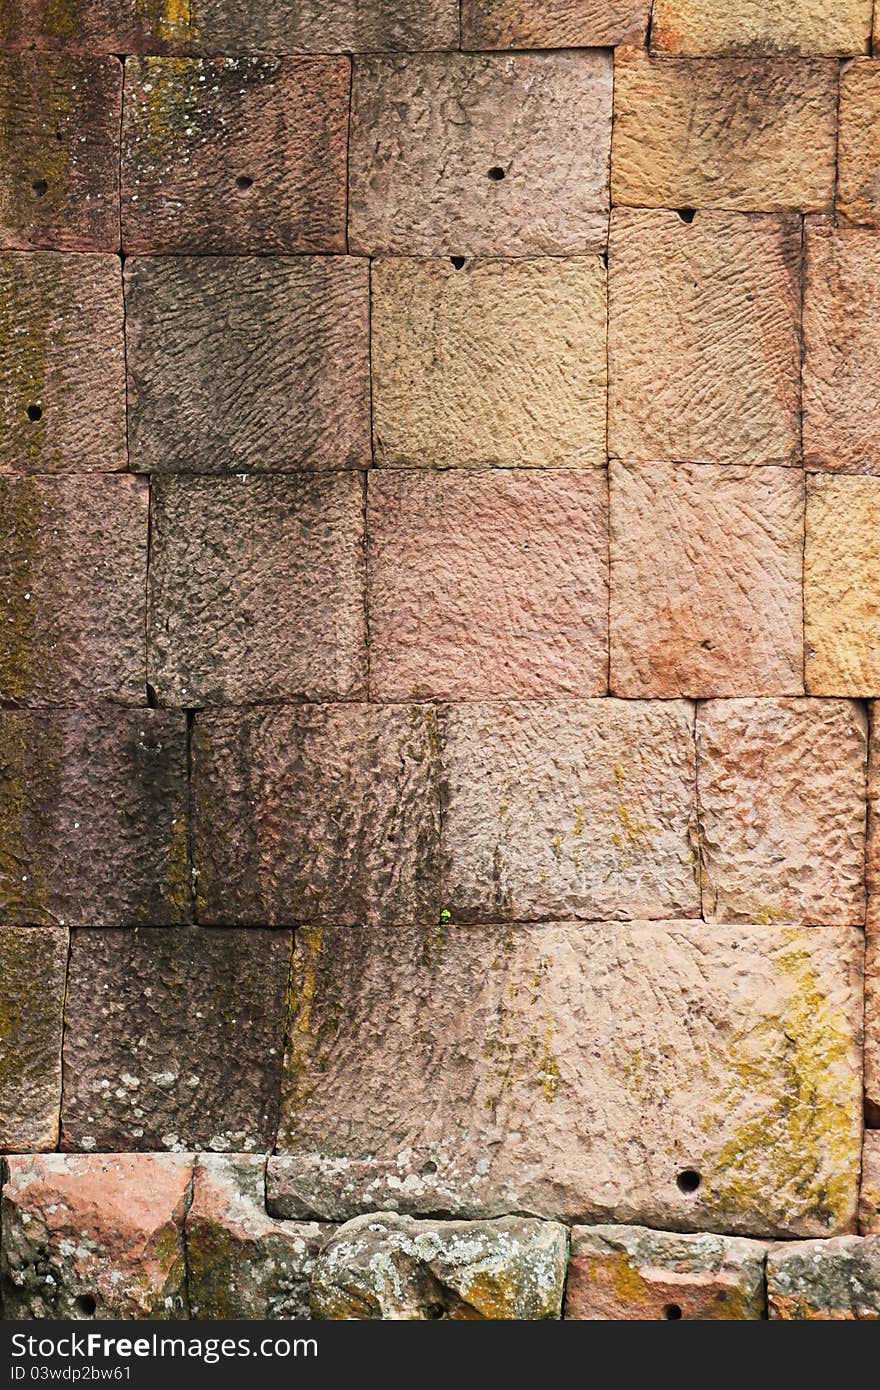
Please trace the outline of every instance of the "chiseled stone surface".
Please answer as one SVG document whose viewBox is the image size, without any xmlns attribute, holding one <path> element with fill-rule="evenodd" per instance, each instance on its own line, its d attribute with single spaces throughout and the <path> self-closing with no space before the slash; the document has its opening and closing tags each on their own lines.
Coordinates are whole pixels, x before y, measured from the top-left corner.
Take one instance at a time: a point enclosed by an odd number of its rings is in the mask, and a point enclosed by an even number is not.
<svg viewBox="0 0 880 1390">
<path fill-rule="evenodd" d="M 443 778 L 443 901 L 456 918 L 467 921 L 529 920 L 571 916 L 602 919 L 655 918 L 699 915 L 696 832 L 693 708 L 685 702 L 651 703 L 603 700 L 456 705 L 441 711 Z"/>
<path fill-rule="evenodd" d="M 769 467 L 739 468 L 727 465 L 633 464 L 613 462 L 611 470 L 611 687 L 616 696 L 641 697 L 803 694 L 803 480 L 797 469 Z"/>
<path fill-rule="evenodd" d="M 651 45 L 653 50 L 699 55 L 722 53 L 776 53 L 842 56 L 864 54 L 870 47 L 872 0 L 779 0 L 655 0 L 652 15 Z"/>
<path fill-rule="evenodd" d="M 484 255 L 513 256 L 575 253 L 605 249 L 612 106 L 612 56 L 607 50 L 571 50 L 564 52 L 501 54 L 444 53 L 358 59 L 354 66 L 349 164 L 349 249 L 370 255 L 391 252 L 419 255 Z"/>
<path fill-rule="evenodd" d="M 193 1167 L 192 1156 L 151 1154 L 77 1155 L 50 1154 L 37 1157 L 6 1156 L 8 1175 L 2 1189 L 2 1253 L 0 1257 L 4 1311 L 6 1318 L 63 1320 L 90 1318 L 127 1320 L 180 1318 L 187 1317 L 184 1249 L 182 1227 Z"/>
<path fill-rule="evenodd" d="M 0 927 L 0 1146 L 5 1151 L 51 1150 L 57 1146 L 61 1089 L 61 1043 L 69 932 L 63 928 L 24 927 Z"/>
<path fill-rule="evenodd" d="M 296 934 L 291 1020 L 278 1148 L 268 1171 L 269 1206 L 275 1214 L 343 1219 L 368 1209 L 479 1218 L 519 1212 L 568 1221 L 616 1221 L 747 1234 L 825 1235 L 855 1229 L 861 1142 L 861 942 L 851 928 L 735 926 L 681 922 L 536 926 L 384 928 L 368 932 L 308 928 Z"/>
<path fill-rule="evenodd" d="M 263 1151 L 272 1147 L 277 1121 L 279 1081 L 283 1053 L 291 943 L 289 933 L 257 929 L 218 932 L 200 927 L 172 930 L 161 927 L 122 931 L 88 929 L 74 932 L 71 953 L 64 1048 L 65 1080 L 62 1114 L 62 1148 L 105 1151 L 209 1149 L 217 1151 Z"/>
<path fill-rule="evenodd" d="M 359 1216 L 339 1228 L 318 1256 L 312 1281 L 312 1307 L 315 1318 L 339 1320 L 537 1320 L 560 1318 L 567 1262 L 568 1233 L 563 1225 L 526 1218 L 509 1218 L 480 1222 L 418 1221 L 390 1212 Z"/>
<path fill-rule="evenodd" d="M 466 262 L 459 269 L 449 260 L 379 259 L 372 273 L 372 348 L 375 459 L 380 465 L 437 467 L 457 465 L 550 466 L 604 465 L 606 456 L 606 273 L 599 257 Z"/>
<path fill-rule="evenodd" d="M 148 481 L 120 475 L 83 477 L 0 477 L 0 700 L 28 705 L 75 705 L 104 699 L 134 705 L 146 703 L 146 669 L 144 635 L 149 497 Z"/>
<path fill-rule="evenodd" d="M 167 257 L 130 259 L 126 266 L 126 343 L 129 384 L 129 445 L 132 468 L 153 472 L 180 471 L 217 472 L 359 467 L 370 463 L 369 268 L 366 260 L 337 257 L 260 257 Z"/>
<path fill-rule="evenodd" d="M 880 228 L 880 135 L 877 128 L 880 115 L 880 62 L 864 58 L 844 66 L 841 72 L 840 91 L 837 212 L 845 221 Z"/>
<path fill-rule="evenodd" d="M 343 57 L 188 58 L 136 57 L 125 60 L 125 110 L 122 135 L 122 233 L 125 252 L 264 253 L 340 252 L 345 249 L 347 128 L 350 80 L 350 62 Z"/>
<path fill-rule="evenodd" d="M 837 122 L 837 64 L 832 60 L 722 59 L 718 60 L 650 59 L 642 49 L 623 49 L 615 55 L 614 122 L 611 183 L 613 204 L 652 207 L 722 208 L 744 211 L 823 211 L 831 208 L 834 193 Z"/>
<path fill-rule="evenodd" d="M 634 462 L 677 461 L 744 464 L 796 464 L 799 446 L 800 310 L 800 222 L 796 216 L 759 216 L 713 211 L 699 212 L 687 223 L 674 210 L 616 209 L 612 216 L 609 285 L 609 453 Z"/>
<path fill-rule="evenodd" d="M 871 707 L 867 792 L 867 824 L 866 875 L 867 899 L 865 951 L 865 995 L 864 1004 L 865 1045 L 864 1066 L 865 1116 L 867 1125 L 880 1127 L 880 721 L 876 704 Z M 868 1153 L 866 1134 L 866 1159 Z"/>
<path fill-rule="evenodd" d="M 231 710 L 196 715 L 194 739 L 195 846 L 199 921 L 220 925 L 296 925 L 301 922 L 330 922 L 353 927 L 376 922 L 433 921 L 439 916 L 439 786 L 437 718 L 432 706 L 382 706 L 359 704 L 324 704 L 271 710 Z"/>
<path fill-rule="evenodd" d="M 630 43 L 642 43 L 645 37 L 650 9 L 650 0 L 462 0 L 462 45 L 465 49 L 598 48 Z"/>
<path fill-rule="evenodd" d="M 176 51 L 194 41 L 197 31 L 193 21 L 195 4 L 203 4 L 205 0 L 62 0 L 5 0 L 0 16 L 0 47 L 112 54 Z"/>
<path fill-rule="evenodd" d="M 602 470 L 486 471 L 378 471 L 370 474 L 368 520 L 369 550 L 370 678 L 372 695 L 382 699 L 434 696 L 463 699 L 498 696 L 601 695 L 607 691 L 608 557 L 607 481 Z"/>
<path fill-rule="evenodd" d="M 865 777 L 868 726 L 863 708 L 849 700 L 749 699 L 709 701 L 698 708 L 696 721 L 704 916 L 708 921 L 858 925 L 864 924 Z"/>
<path fill-rule="evenodd" d="M 808 476 L 804 565 L 804 587 L 807 689 L 814 695 L 869 697 L 880 694 L 880 477 L 821 474 Z"/>
<path fill-rule="evenodd" d="M 50 473 L 124 469 L 127 465 L 126 445 L 124 315 L 119 261 L 113 256 L 45 252 L 0 252 L 0 473 Z"/>
<path fill-rule="evenodd" d="M 148 678 L 161 704 L 185 707 L 355 696 L 363 691 L 366 682 L 363 507 L 362 482 L 351 473 L 303 474 L 272 477 L 160 477 L 153 480 L 151 551 L 148 603 Z"/>
<path fill-rule="evenodd" d="M 172 925 L 187 920 L 191 911 L 187 845 L 186 720 L 183 714 L 146 709 L 90 708 L 51 711 L 3 710 L 0 714 L 0 920 L 7 924 L 86 925 Z"/>
<path fill-rule="evenodd" d="M 767 1256 L 767 1283 L 770 1320 L 880 1320 L 880 1239 L 875 1236 L 842 1236 L 828 1240 L 815 1240 L 772 1246 Z"/>
<path fill-rule="evenodd" d="M 756 1320 L 764 1316 L 764 1272 L 766 1247 L 758 1242 L 708 1233 L 682 1234 L 627 1226 L 575 1226 L 571 1233 L 571 1257 L 566 1285 L 565 1318 L 581 1320 L 655 1320 L 659 1319 Z"/>
<path fill-rule="evenodd" d="M 859 1232 L 863 1235 L 880 1235 L 880 1132 L 873 1130 L 865 1130 L 862 1154 L 862 1169 L 859 1199 Z"/>
</svg>

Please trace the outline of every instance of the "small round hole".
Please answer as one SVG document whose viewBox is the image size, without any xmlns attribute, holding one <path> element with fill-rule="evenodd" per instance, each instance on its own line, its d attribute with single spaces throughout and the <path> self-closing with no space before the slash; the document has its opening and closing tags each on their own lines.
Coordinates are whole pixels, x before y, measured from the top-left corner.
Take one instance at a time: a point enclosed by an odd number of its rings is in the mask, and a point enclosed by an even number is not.
<svg viewBox="0 0 880 1390">
<path fill-rule="evenodd" d="M 31 186 L 34 193 L 38 198 L 42 198 L 48 191 L 48 184 L 46 180 L 39 179 L 33 182 Z"/>
<path fill-rule="evenodd" d="M 433 1303 L 426 1306 L 425 1310 L 426 1314 L 429 1319 L 442 1319 L 445 1315 L 445 1310 L 442 1304 Z"/>
<path fill-rule="evenodd" d="M 73 1300 L 78 1311 L 85 1316 L 92 1317 L 95 1315 L 97 1305 L 94 1297 L 90 1295 L 79 1295 Z"/>
<path fill-rule="evenodd" d="M 681 1319 L 683 1315 L 681 1307 L 676 1304 L 669 1304 L 664 1307 L 663 1314 L 664 1318 L 670 1320 L 676 1320 Z"/>
<path fill-rule="evenodd" d="M 676 1179 L 677 1186 L 682 1193 L 690 1194 L 696 1192 L 700 1186 L 702 1181 L 701 1176 L 696 1170 L 690 1169 L 685 1169 L 680 1172 Z"/>
<path fill-rule="evenodd" d="M 454 255 L 450 257 L 451 263 L 456 270 L 459 270 L 463 268 L 465 264 L 465 257 Z"/>
<path fill-rule="evenodd" d="M 29 404 L 27 407 L 27 416 L 31 422 L 38 422 L 42 417 L 43 412 L 41 406 L 37 404 Z"/>
<path fill-rule="evenodd" d="M 677 215 L 684 223 L 691 224 L 694 220 L 696 213 L 696 209 L 686 207 L 676 209 Z"/>
<path fill-rule="evenodd" d="M 504 179 L 506 175 L 506 171 L 501 166 L 493 166 L 488 171 L 488 178 L 492 181 L 500 181 Z"/>
<path fill-rule="evenodd" d="M 253 180 L 250 176 L 240 175 L 235 180 L 236 186 L 240 193 L 244 193 L 250 190 L 253 185 Z"/>
</svg>

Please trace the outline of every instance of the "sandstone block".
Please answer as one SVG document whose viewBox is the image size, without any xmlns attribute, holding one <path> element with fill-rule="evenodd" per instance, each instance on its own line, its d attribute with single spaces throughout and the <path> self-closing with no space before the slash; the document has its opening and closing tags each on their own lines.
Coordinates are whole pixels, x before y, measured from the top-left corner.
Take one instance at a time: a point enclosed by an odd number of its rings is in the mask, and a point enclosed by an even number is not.
<svg viewBox="0 0 880 1390">
<path fill-rule="evenodd" d="M 379 699 L 436 696 L 460 699 L 511 696 L 605 694 L 607 687 L 607 483 L 601 471 L 449 472 L 426 470 L 370 474 L 368 520 L 371 689 Z"/>
<path fill-rule="evenodd" d="M 644 42 L 651 0 L 462 0 L 462 46 L 467 49 L 597 48 Z"/>
<path fill-rule="evenodd" d="M 357 695 L 366 680 L 362 484 L 358 477 L 341 473 L 321 478 L 304 474 L 275 477 L 240 476 L 236 478 L 159 477 L 153 483 L 151 558 L 148 603 L 148 678 L 162 704 L 185 706 Z"/>
<path fill-rule="evenodd" d="M 611 464 L 611 685 L 615 694 L 630 697 L 716 696 L 742 694 L 778 695 L 803 693 L 802 553 L 803 549 L 803 480 L 797 469 L 769 467 L 739 468 L 727 465 Z"/>
<path fill-rule="evenodd" d="M 688 704 L 601 700 L 461 705 L 444 709 L 441 716 L 443 781 L 443 900 L 456 918 L 465 921 L 527 920 L 571 916 L 607 919 L 699 915 L 699 888 L 697 884 L 693 712 Z"/>
<path fill-rule="evenodd" d="M 0 1119 L 0 1145 L 4 1150 L 23 1151 L 54 1149 L 58 1141 L 58 1126 L 61 1097 L 61 1046 L 68 940 L 66 929 L 31 927 L 0 927 Z"/>
<path fill-rule="evenodd" d="M 191 909 L 187 838 L 186 731 L 185 716 L 164 711 L 94 708 L 51 711 L 3 710 L 0 714 L 0 920 L 12 924 L 124 926 L 143 923 L 170 925 L 187 920 Z"/>
<path fill-rule="evenodd" d="M 409 57 L 367 57 L 356 61 L 353 81 L 349 168 L 349 233 L 351 250 L 367 254 L 398 253 L 417 255 L 517 255 L 572 254 L 603 249 L 606 241 L 612 90 L 612 55 L 598 50 L 509 55 L 442 53 Z"/>
<path fill-rule="evenodd" d="M 439 784 L 437 719 L 432 706 L 323 705 L 274 710 L 228 711 L 196 716 L 194 747 L 195 845 L 200 921 L 220 925 L 293 925 L 310 920 L 359 926 L 379 920 L 394 922 L 437 919 L 439 912 Z"/>
<path fill-rule="evenodd" d="M 280 1215 L 343 1219 L 368 1209 L 482 1218 L 517 1212 L 576 1222 L 609 1221 L 758 1235 L 809 1235 L 854 1230 L 861 1145 L 861 945 L 850 928 L 713 927 L 697 922 L 470 928 L 455 925 L 357 932 L 334 928 L 301 930 L 295 941 L 290 1034 L 277 1157 L 269 1160 L 269 1209 Z"/>
<path fill-rule="evenodd" d="M 5 1316 L 20 1319 L 178 1319 L 186 1317 L 185 1266 L 182 1227 L 192 1172 L 191 1155 L 127 1154 L 99 1156 L 50 1154 L 37 1157 L 7 1156 L 8 1175 L 2 1191 L 2 1284 Z"/>
<path fill-rule="evenodd" d="M 880 477 L 827 475 L 808 476 L 804 565 L 804 589 L 807 687 L 813 695 L 880 696 Z"/>
<path fill-rule="evenodd" d="M 877 129 L 880 112 L 880 62 L 861 58 L 841 70 L 840 95 L 837 211 L 840 216 L 852 223 L 880 227 L 880 191 L 877 186 L 880 173 L 880 136 Z"/>
<path fill-rule="evenodd" d="M 872 706 L 870 726 L 867 789 L 867 846 L 865 859 L 867 898 L 865 953 L 865 993 L 864 1006 L 865 1048 L 864 1063 L 865 1119 L 868 1126 L 880 1126 L 880 726 L 876 706 Z M 867 1164 L 869 1151 L 866 1137 L 865 1160 Z"/>
<path fill-rule="evenodd" d="M 658 1319 L 759 1320 L 764 1314 L 764 1272 L 766 1247 L 758 1242 L 710 1234 L 693 1235 L 656 1231 L 634 1226 L 578 1226 L 571 1231 L 571 1256 L 566 1287 L 565 1318 L 583 1320 L 654 1320 Z"/>
<path fill-rule="evenodd" d="M 374 399 L 374 445 L 376 462 L 392 466 L 502 465 L 507 466 L 604 465 L 606 456 L 606 321 L 605 270 L 599 258 L 541 259 L 519 261 L 476 261 L 457 268 L 451 261 L 378 260 L 372 275 L 372 356 Z"/>
<path fill-rule="evenodd" d="M 872 6 L 869 0 L 800 0 L 793 4 L 787 0 L 725 0 L 654 0 L 651 41 L 653 50 L 700 55 L 723 53 L 783 53 L 841 56 L 864 53 L 870 48 Z"/>
<path fill-rule="evenodd" d="M 792 1320 L 877 1320 L 880 1316 L 880 1240 L 876 1237 L 841 1236 L 830 1240 L 814 1240 L 771 1247 L 768 1253 L 767 1272 L 769 1315 L 771 1319 Z"/>
<path fill-rule="evenodd" d="M 194 21 L 194 9 L 205 0 L 71 0 L 59 4 L 54 0 L 6 0 L 0 19 L 0 48 L 62 49 L 68 52 L 111 54 L 176 51 L 194 41 L 197 31 Z"/>
<path fill-rule="evenodd" d="M 609 286 L 609 453 L 632 462 L 677 461 L 744 464 L 796 464 L 799 447 L 799 404 L 800 224 L 795 217 L 754 217 L 736 213 L 700 212 L 689 223 L 672 210 L 618 209 L 612 215 Z"/>
<path fill-rule="evenodd" d="M 864 891 L 866 718 L 859 706 L 846 700 L 744 700 L 711 701 L 699 707 L 696 720 L 704 915 L 708 921 L 861 925 L 866 917 Z"/>
<path fill-rule="evenodd" d="M 122 138 L 122 230 L 126 252 L 338 252 L 345 249 L 347 128 L 350 76 L 348 59 L 282 57 L 197 59 L 152 57 L 126 59 L 126 96 Z"/>
<path fill-rule="evenodd" d="M 862 1155 L 862 1169 L 859 1199 L 859 1232 L 863 1235 L 880 1235 L 880 1135 L 877 1131 L 865 1130 Z"/>
<path fill-rule="evenodd" d="M 525 1218 L 510 1218 L 481 1222 L 425 1222 L 386 1212 L 356 1218 L 338 1229 L 317 1258 L 312 1283 L 312 1305 L 315 1318 L 339 1320 L 540 1320 L 560 1318 L 567 1261 L 568 1233 L 563 1225 Z"/>
</svg>

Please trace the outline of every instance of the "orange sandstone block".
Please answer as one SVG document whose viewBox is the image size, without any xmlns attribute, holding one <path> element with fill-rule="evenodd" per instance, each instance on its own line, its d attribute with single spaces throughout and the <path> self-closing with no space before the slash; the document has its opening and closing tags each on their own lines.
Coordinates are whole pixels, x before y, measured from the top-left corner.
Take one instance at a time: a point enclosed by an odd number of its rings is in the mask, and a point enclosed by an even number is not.
<svg viewBox="0 0 880 1390">
<path fill-rule="evenodd" d="M 863 1235 L 880 1235 L 880 1132 L 869 1130 L 865 1131 L 862 1154 L 862 1167 L 859 1200 L 859 1232 Z"/>
<path fill-rule="evenodd" d="M 814 695 L 880 696 L 880 478 L 858 476 L 814 475 L 808 478 L 804 583 L 807 690 Z"/>
<path fill-rule="evenodd" d="M 840 80 L 838 213 L 850 223 L 880 227 L 880 188 L 877 183 L 880 172 L 880 136 L 878 122 L 880 115 L 880 62 L 864 58 L 843 67 Z"/>
<path fill-rule="evenodd" d="M 592 48 L 643 42 L 650 10 L 650 0 L 462 0 L 462 48 L 482 50 L 585 47 Z"/>
<path fill-rule="evenodd" d="M 704 55 L 720 53 L 785 53 L 842 56 L 865 53 L 870 47 L 872 0 L 655 0 L 652 19 L 651 47 L 654 51 Z"/>
</svg>

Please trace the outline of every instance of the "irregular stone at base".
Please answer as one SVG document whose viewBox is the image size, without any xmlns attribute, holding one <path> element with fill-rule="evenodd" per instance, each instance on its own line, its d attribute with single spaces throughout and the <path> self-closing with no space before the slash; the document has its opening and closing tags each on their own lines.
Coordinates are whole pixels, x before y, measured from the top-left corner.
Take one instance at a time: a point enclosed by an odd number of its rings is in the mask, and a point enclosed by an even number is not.
<svg viewBox="0 0 880 1390">
<path fill-rule="evenodd" d="M 880 1235 L 880 1132 L 868 1130 L 864 1136 L 862 1155 L 862 1168 L 859 1201 L 858 1227 L 861 1235 Z"/>
<path fill-rule="evenodd" d="M 62 1030 L 69 934 L 63 927 L 0 927 L 0 1149 L 17 1151 L 50 1150 L 57 1146 L 62 1077 L 61 1070 Z"/>
<path fill-rule="evenodd" d="M 843 1236 L 827 1240 L 817 1240 L 770 1247 L 767 1260 L 767 1280 L 769 1317 L 776 1320 L 880 1320 L 880 1237 Z"/>
</svg>

